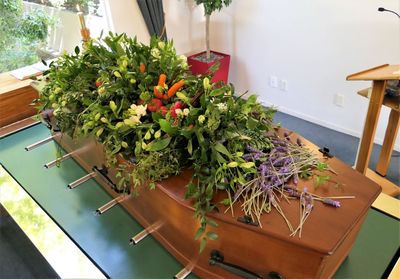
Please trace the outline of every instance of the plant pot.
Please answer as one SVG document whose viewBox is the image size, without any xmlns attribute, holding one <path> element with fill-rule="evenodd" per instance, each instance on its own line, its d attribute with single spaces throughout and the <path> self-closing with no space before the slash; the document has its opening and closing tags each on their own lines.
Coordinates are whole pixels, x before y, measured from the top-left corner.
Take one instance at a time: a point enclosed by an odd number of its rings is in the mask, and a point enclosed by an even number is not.
<svg viewBox="0 0 400 279">
<path fill-rule="evenodd" d="M 188 57 L 188 62 L 190 69 L 193 74 L 206 74 L 211 66 L 218 62 L 220 63 L 220 67 L 215 73 L 212 79 L 212 83 L 213 82 L 223 81 L 226 85 L 228 82 L 229 67 L 230 59 L 230 55 L 213 51 L 211 52 L 217 55 L 223 57 L 218 59 L 211 62 L 205 62 L 198 60 L 198 57 L 206 53 L 204 52 L 199 53 L 195 54 Z"/>
</svg>

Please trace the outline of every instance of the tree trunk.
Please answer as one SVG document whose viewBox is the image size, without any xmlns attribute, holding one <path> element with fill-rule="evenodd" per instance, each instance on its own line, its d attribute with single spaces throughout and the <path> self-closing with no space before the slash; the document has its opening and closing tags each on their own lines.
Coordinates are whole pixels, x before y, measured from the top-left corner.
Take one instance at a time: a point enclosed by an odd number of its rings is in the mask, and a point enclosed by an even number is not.
<svg viewBox="0 0 400 279">
<path fill-rule="evenodd" d="M 210 22 L 210 15 L 206 15 L 206 56 L 207 60 L 210 60 L 211 55 L 210 54 L 210 44 L 209 40 L 210 32 L 209 26 Z"/>
</svg>

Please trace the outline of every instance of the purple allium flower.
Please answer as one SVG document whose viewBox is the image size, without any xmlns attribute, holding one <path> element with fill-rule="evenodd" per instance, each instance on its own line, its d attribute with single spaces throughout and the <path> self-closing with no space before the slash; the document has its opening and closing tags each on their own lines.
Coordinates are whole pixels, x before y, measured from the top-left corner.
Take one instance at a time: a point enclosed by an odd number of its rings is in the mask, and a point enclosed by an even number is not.
<svg viewBox="0 0 400 279">
<path fill-rule="evenodd" d="M 340 202 L 338 201 L 333 200 L 328 198 L 324 198 L 322 202 L 325 204 L 338 208 L 341 206 Z"/>
</svg>

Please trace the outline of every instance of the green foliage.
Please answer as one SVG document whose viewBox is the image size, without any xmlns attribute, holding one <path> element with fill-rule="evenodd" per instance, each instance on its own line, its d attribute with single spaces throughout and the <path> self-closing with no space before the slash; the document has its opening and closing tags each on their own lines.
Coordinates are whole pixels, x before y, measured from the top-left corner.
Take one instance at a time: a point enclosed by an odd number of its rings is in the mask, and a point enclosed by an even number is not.
<svg viewBox="0 0 400 279">
<path fill-rule="evenodd" d="M 93 136 L 104 145 L 108 164 L 117 166 L 117 155 L 121 155 L 136 164 L 131 176 L 135 186 L 148 185 L 155 188 L 155 182 L 180 173 L 181 169 L 193 166 L 194 173 L 187 189 L 186 197 L 193 200 L 195 215 L 200 220 L 200 227 L 196 237 L 203 249 L 207 239 L 217 240 L 216 232 L 206 230 L 207 226 L 217 227 L 214 221 L 207 219 L 206 214 L 215 208 L 213 197 L 218 190 L 231 191 L 245 182 L 247 175 L 257 172 L 257 167 L 251 162 L 247 162 L 242 158 L 246 145 L 253 145 L 265 150 L 271 147 L 270 139 L 263 134 L 271 129 L 271 121 L 274 111 L 263 107 L 258 103 L 255 96 L 250 96 L 247 100 L 235 97 L 233 85 L 210 84 L 209 77 L 193 76 L 187 70 L 186 58 L 177 55 L 171 42 L 163 42 L 156 38 L 151 39 L 150 45 L 144 45 L 123 34 L 119 35 L 110 33 L 106 38 L 98 40 L 92 40 L 85 44 L 82 49 L 76 48 L 75 53 L 64 55 L 51 65 L 45 76 L 47 83 L 40 95 L 41 109 L 52 108 L 62 131 L 75 138 L 80 137 Z M 152 110 L 150 102 L 155 99 L 154 88 L 165 92 L 180 80 L 184 80 L 184 86 L 174 95 L 168 98 L 157 99 L 165 109 Z M 166 74 L 166 84 L 158 86 L 160 74 Z M 121 182 L 120 190 L 126 189 Z"/>
<path fill-rule="evenodd" d="M 39 60 L 36 54 L 36 48 L 46 40 L 50 19 L 43 11 L 35 10 L 29 13 L 23 13 L 22 4 L 22 0 L 14 1 L 5 0 L 0 3 L 0 72 L 8 71 L 23 66 L 35 63 Z"/>
<path fill-rule="evenodd" d="M 45 41 L 47 37 L 48 32 L 49 20 L 50 20 L 46 13 L 40 10 L 35 10 L 30 13 L 24 15 L 22 21 L 20 25 L 21 35 L 25 40 L 32 42 L 39 41 Z"/>
<path fill-rule="evenodd" d="M 231 4 L 232 0 L 195 0 L 195 2 L 197 5 L 201 5 L 201 3 L 204 7 L 205 13 L 205 15 L 210 15 L 214 12 L 218 10 L 219 12 L 225 5 L 226 7 L 229 6 Z"/>
</svg>

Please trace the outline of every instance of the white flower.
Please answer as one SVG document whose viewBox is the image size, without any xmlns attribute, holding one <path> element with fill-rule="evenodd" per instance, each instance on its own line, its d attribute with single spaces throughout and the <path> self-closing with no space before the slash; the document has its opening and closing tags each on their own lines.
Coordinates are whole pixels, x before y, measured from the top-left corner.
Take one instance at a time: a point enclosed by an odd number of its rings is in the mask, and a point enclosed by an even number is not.
<svg viewBox="0 0 400 279">
<path fill-rule="evenodd" d="M 140 116 L 139 116 L 134 115 L 129 118 L 124 120 L 124 123 L 129 126 L 134 126 L 140 123 L 141 123 L 140 118 Z"/>
<path fill-rule="evenodd" d="M 227 104 L 225 103 L 218 103 L 217 105 L 218 109 L 222 112 L 226 112 L 228 108 L 227 109 Z"/>
<path fill-rule="evenodd" d="M 188 67 L 187 61 L 187 57 L 185 55 L 181 55 L 177 58 L 179 58 L 180 61 L 181 59 L 181 67 L 185 69 L 186 68 Z"/>
<path fill-rule="evenodd" d="M 175 112 L 178 116 L 183 115 L 183 111 L 182 110 L 178 108 L 179 109 L 175 109 Z"/>
<path fill-rule="evenodd" d="M 165 43 L 161 41 L 159 42 L 158 43 L 158 48 L 160 49 L 164 49 L 165 45 Z"/>
<path fill-rule="evenodd" d="M 147 104 L 145 105 L 141 105 L 137 106 L 136 110 L 136 114 L 139 116 L 145 116 L 146 114 Z"/>
<path fill-rule="evenodd" d="M 190 111 L 188 108 L 186 108 L 183 110 L 183 114 L 184 116 L 188 116 Z"/>
<path fill-rule="evenodd" d="M 160 57 L 160 50 L 157 48 L 152 48 L 151 50 L 151 54 L 154 58 L 159 59 Z"/>
<path fill-rule="evenodd" d="M 132 104 L 129 110 L 128 110 L 131 115 L 135 115 L 140 117 L 139 118 L 146 115 L 147 104 L 143 106 L 144 105 L 140 105 Z"/>
<path fill-rule="evenodd" d="M 200 115 L 198 118 L 199 123 L 201 123 L 202 124 L 205 120 L 205 116 L 204 115 Z"/>
</svg>

